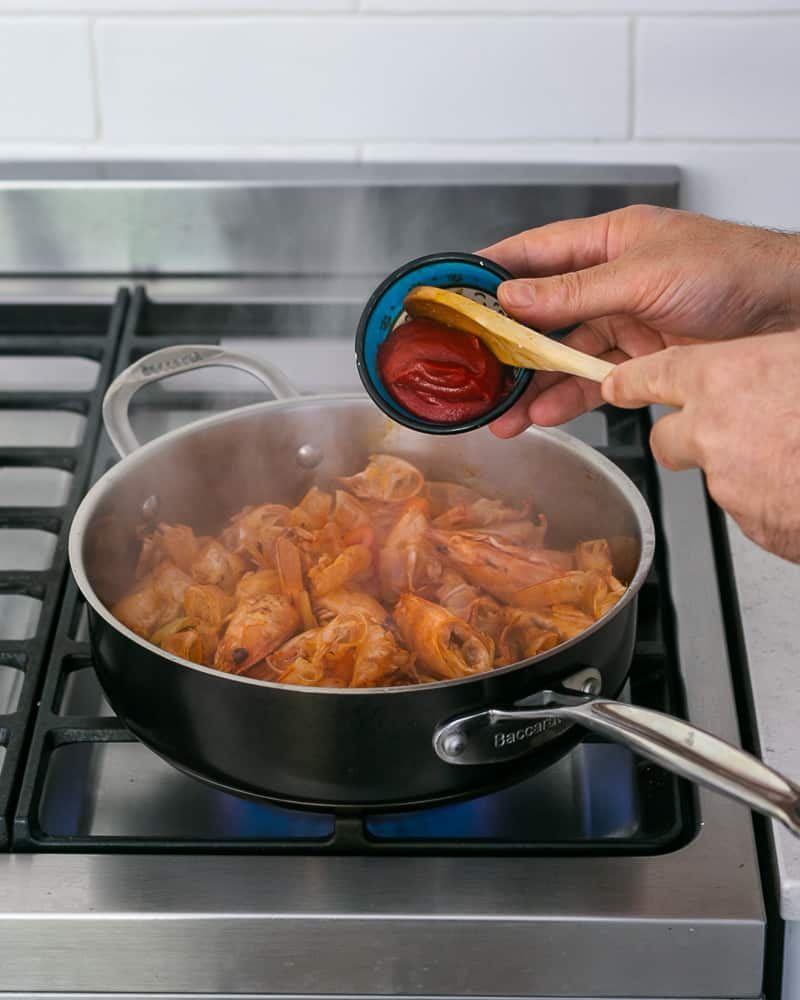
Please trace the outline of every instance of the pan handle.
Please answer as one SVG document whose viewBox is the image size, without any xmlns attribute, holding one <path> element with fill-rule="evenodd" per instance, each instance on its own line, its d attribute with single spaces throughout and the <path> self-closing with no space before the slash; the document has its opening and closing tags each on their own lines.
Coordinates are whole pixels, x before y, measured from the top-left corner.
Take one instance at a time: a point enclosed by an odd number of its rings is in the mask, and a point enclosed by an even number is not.
<svg viewBox="0 0 800 1000">
<path fill-rule="evenodd" d="M 128 415 L 130 401 L 136 392 L 144 386 L 172 375 L 212 366 L 224 366 L 243 370 L 255 376 L 279 399 L 297 398 L 299 394 L 280 370 L 267 363 L 212 345 L 175 345 L 150 353 L 132 364 L 115 379 L 106 392 L 103 403 L 103 419 L 107 433 L 120 456 L 124 457 L 137 449 L 139 444 L 132 430 Z"/>
<path fill-rule="evenodd" d="M 715 736 L 682 720 L 656 711 L 603 698 L 547 691 L 527 700 L 528 707 L 505 710 L 490 710 L 452 720 L 438 729 L 434 736 L 434 749 L 441 759 L 452 764 L 484 764 L 506 760 L 519 754 L 531 730 L 534 737 L 547 720 L 572 721 L 627 746 L 660 765 L 694 782 L 711 788 L 778 820 L 800 838 L 800 787 L 750 754 Z"/>
</svg>

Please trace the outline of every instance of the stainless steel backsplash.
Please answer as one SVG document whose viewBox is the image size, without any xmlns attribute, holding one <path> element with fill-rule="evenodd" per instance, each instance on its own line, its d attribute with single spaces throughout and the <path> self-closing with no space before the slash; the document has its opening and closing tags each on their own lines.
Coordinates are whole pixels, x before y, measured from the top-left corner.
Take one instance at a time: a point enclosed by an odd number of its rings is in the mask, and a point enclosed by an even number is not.
<svg viewBox="0 0 800 1000">
<path fill-rule="evenodd" d="M 676 202 L 679 177 L 677 168 L 656 166 L 289 163 L 151 163 L 147 162 L 69 163 L 10 162 L 0 165 L 0 274 L 251 275 L 381 275 L 411 258 L 438 250 L 476 250 L 518 230 L 562 218 L 593 214 L 639 201 L 668 205 Z"/>
</svg>

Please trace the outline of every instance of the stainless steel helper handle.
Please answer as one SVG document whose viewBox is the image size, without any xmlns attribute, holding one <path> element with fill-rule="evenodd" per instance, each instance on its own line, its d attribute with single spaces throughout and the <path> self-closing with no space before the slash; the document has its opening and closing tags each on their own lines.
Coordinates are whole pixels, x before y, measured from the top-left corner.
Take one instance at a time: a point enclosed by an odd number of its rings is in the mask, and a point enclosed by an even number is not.
<svg viewBox="0 0 800 1000">
<path fill-rule="evenodd" d="M 483 764 L 507 760 L 524 752 L 525 741 L 538 732 L 545 720 L 566 720 L 575 722 L 627 746 L 660 765 L 692 781 L 722 793 L 780 821 L 796 835 L 800 837 L 800 787 L 750 754 L 711 734 L 680 719 L 652 710 L 604 698 L 555 692 L 539 692 L 534 702 L 542 707 L 485 711 L 453 720 L 438 729 L 434 736 L 434 749 L 441 759 L 452 764 Z"/>
<path fill-rule="evenodd" d="M 105 395 L 103 403 L 103 419 L 107 433 L 120 456 L 124 457 L 140 447 L 131 427 L 128 415 L 130 401 L 136 392 L 144 386 L 172 375 L 212 366 L 232 367 L 252 374 L 271 390 L 277 399 L 297 398 L 299 394 L 280 370 L 267 363 L 212 345 L 175 345 L 150 353 L 132 364 L 113 381 Z"/>
</svg>

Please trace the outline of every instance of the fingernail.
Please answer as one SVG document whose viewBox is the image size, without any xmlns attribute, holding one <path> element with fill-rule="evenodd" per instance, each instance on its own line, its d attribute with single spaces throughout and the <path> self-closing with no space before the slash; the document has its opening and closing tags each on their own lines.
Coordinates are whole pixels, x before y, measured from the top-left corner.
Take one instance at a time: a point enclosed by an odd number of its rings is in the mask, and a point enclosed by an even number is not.
<svg viewBox="0 0 800 1000">
<path fill-rule="evenodd" d="M 532 286 L 525 281 L 507 281 L 500 285 L 500 292 L 503 299 L 509 306 L 516 308 L 522 308 L 531 306 L 534 301 L 534 290 Z"/>
<path fill-rule="evenodd" d="M 616 393 L 614 377 L 613 373 L 606 376 L 600 387 L 603 398 L 607 403 L 614 404 L 616 400 Z"/>
</svg>

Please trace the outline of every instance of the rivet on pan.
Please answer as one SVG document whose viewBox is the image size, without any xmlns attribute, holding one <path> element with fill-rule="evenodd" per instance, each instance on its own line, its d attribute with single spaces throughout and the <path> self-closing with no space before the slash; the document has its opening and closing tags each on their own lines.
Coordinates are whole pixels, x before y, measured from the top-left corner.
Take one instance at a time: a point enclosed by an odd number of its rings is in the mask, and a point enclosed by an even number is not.
<svg viewBox="0 0 800 1000">
<path fill-rule="evenodd" d="M 314 468 L 322 462 L 324 455 L 319 447 L 309 444 L 305 444 L 298 449 L 297 454 L 297 460 L 298 464 L 306 468 Z"/>
<path fill-rule="evenodd" d="M 466 748 L 466 742 L 459 732 L 446 736 L 442 743 L 442 749 L 448 757 L 457 757 L 461 755 Z"/>
<path fill-rule="evenodd" d="M 152 520 L 158 515 L 159 501 L 157 495 L 149 495 L 142 504 L 141 509 L 142 517 L 146 520 Z"/>
<path fill-rule="evenodd" d="M 602 688 L 602 676 L 596 668 L 585 668 L 570 676 L 562 682 L 562 686 L 568 690 L 592 696 L 599 694 Z"/>
</svg>

